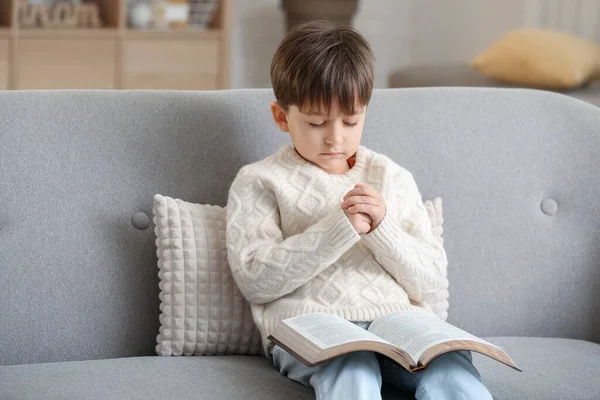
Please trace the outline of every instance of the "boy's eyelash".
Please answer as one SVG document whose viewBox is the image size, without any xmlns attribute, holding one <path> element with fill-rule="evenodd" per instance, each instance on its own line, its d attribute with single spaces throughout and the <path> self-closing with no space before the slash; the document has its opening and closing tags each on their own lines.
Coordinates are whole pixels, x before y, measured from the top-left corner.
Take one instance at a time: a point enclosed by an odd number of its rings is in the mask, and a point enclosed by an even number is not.
<svg viewBox="0 0 600 400">
<path fill-rule="evenodd" d="M 310 126 L 314 128 L 324 127 L 325 123 L 319 124 L 309 123 Z M 344 122 L 345 125 L 349 127 L 353 127 L 357 125 L 357 122 L 353 123 L 348 123 Z"/>
</svg>

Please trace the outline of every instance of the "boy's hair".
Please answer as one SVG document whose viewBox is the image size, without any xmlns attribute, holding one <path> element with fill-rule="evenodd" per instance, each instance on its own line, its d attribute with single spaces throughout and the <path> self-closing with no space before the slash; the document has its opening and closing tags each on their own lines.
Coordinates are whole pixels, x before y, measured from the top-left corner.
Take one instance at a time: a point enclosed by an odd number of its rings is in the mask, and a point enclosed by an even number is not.
<svg viewBox="0 0 600 400">
<path fill-rule="evenodd" d="M 338 27 L 328 21 L 315 21 L 298 26 L 289 33 L 280 44 L 274 55 L 270 70 L 272 86 L 277 100 L 286 111 L 291 104 L 303 108 L 307 106 L 325 107 L 327 112 L 332 102 L 337 101 L 341 111 L 347 115 L 354 114 L 356 106 L 366 106 L 370 100 L 373 88 L 374 73 L 373 69 L 374 57 L 371 47 L 361 34 L 349 27 Z"/>
</svg>

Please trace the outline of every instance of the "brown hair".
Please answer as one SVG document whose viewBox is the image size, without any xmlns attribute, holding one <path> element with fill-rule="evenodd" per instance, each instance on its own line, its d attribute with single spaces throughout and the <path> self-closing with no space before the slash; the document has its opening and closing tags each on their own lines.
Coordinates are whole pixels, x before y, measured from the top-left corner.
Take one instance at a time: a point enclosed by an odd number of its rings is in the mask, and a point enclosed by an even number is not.
<svg viewBox="0 0 600 400">
<path fill-rule="evenodd" d="M 349 27 L 338 27 L 328 21 L 314 21 L 296 27 L 281 42 L 274 55 L 271 66 L 271 80 L 276 99 L 286 111 L 291 104 L 299 107 L 312 106 L 323 106 L 327 108 L 336 100 L 342 112 L 347 115 L 353 114 L 357 105 L 366 106 L 371 98 L 374 76 L 373 68 L 374 58 L 370 45 L 361 34 Z"/>
</svg>

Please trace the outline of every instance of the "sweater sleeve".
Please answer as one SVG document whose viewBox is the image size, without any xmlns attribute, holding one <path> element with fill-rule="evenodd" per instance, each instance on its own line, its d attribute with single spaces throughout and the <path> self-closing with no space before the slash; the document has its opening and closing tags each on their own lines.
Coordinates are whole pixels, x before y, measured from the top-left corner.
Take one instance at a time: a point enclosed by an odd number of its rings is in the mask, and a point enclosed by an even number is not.
<svg viewBox="0 0 600 400">
<path fill-rule="evenodd" d="M 413 177 L 409 172 L 394 164 L 382 189 L 382 194 L 386 202 L 386 216 L 375 230 L 364 236 L 363 240 L 372 250 L 376 259 L 382 266 L 406 291 L 412 303 L 431 311 L 443 319 L 447 319 L 448 301 L 447 257 L 444 247 L 432 232 L 431 221 Z"/>
<path fill-rule="evenodd" d="M 302 233 L 284 238 L 280 228 L 279 207 L 274 194 L 260 177 L 242 171 L 234 181 L 229 193 L 227 208 L 226 240 L 228 253 L 228 260 L 235 280 L 241 292 L 249 302 L 259 304 L 271 302 L 299 288 L 332 264 L 361 239 L 340 207 L 333 210 L 321 220 L 308 228 Z"/>
</svg>

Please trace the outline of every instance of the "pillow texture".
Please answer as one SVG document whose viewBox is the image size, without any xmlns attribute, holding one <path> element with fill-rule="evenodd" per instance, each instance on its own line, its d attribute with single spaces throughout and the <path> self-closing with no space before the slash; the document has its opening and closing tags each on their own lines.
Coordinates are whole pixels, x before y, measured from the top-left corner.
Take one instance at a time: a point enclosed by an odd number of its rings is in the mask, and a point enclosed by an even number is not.
<svg viewBox="0 0 600 400">
<path fill-rule="evenodd" d="M 600 47 L 596 44 L 579 37 L 561 32 L 530 28 L 512 30 L 502 36 L 487 49 L 482 52 L 470 62 L 470 66 L 478 70 L 490 78 L 513 85 L 552 90 L 564 90 L 580 87 L 600 77 Z"/>
<path fill-rule="evenodd" d="M 219 206 L 196 204 L 158 194 L 153 199 L 153 218 L 159 269 L 160 324 L 156 350 L 157 354 L 164 356 L 241 354 L 263 354 L 261 336 L 253 321 L 249 305 L 235 284 L 228 264 L 225 233 L 226 221 L 226 209 Z M 442 235 L 443 231 L 442 203 L 440 197 L 424 202 L 430 218 L 434 235 L 443 243 Z"/>
<path fill-rule="evenodd" d="M 234 282 L 227 259 L 225 236 L 226 213 L 224 208 L 217 206 L 194 204 L 155 194 L 153 209 L 159 272 L 160 325 L 156 349 L 157 355 L 213 355 L 236 354 L 262 354 L 261 336 L 253 321 L 249 305 Z"/>
<path fill-rule="evenodd" d="M 439 242 L 443 245 L 444 242 L 443 237 L 443 218 L 442 199 L 439 197 L 435 197 L 432 201 L 430 200 L 425 201 L 424 204 L 430 218 L 432 226 L 432 231 L 433 235 L 437 238 Z"/>
</svg>

